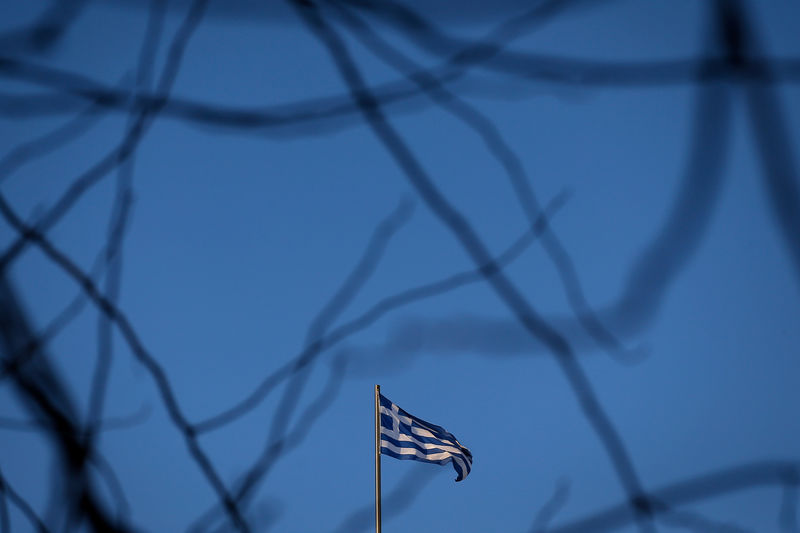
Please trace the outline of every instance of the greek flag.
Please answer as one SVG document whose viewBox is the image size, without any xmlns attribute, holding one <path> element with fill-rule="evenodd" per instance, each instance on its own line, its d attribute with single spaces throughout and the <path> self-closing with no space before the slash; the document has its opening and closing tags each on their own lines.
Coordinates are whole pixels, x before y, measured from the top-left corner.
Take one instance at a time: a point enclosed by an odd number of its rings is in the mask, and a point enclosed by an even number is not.
<svg viewBox="0 0 800 533">
<path fill-rule="evenodd" d="M 463 480 L 471 472 L 472 454 L 468 449 L 462 446 L 454 436 L 443 428 L 424 421 L 404 411 L 381 394 L 380 399 L 380 453 L 399 459 L 413 460 L 444 465 L 451 462 L 457 474 L 456 482 Z"/>
</svg>

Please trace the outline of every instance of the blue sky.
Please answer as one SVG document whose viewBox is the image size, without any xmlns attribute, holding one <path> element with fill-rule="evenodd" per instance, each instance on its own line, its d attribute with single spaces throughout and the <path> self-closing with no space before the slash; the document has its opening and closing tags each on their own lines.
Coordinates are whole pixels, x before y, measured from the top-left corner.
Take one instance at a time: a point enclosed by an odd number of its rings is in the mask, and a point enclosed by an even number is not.
<svg viewBox="0 0 800 533">
<path fill-rule="evenodd" d="M 721 83 L 594 83 L 580 63 L 554 64 L 567 80 L 547 79 L 549 68 L 515 76 L 476 65 L 448 88 L 490 120 L 515 156 L 542 206 L 561 201 L 552 211 L 551 227 L 574 266 L 585 300 L 619 347 L 600 346 L 577 319 L 553 260 L 537 240 L 503 271 L 541 318 L 568 341 L 599 403 L 625 447 L 642 487 L 651 494 L 671 485 L 737 467 L 768 473 L 776 461 L 799 468 L 800 423 L 797 418 L 800 279 L 796 201 L 800 99 L 796 61 L 787 81 L 774 85 Z M 184 119 L 169 105 L 145 133 L 132 158 L 132 205 L 122 246 L 119 305 L 146 349 L 163 368 L 186 419 L 195 424 L 238 403 L 269 375 L 304 350 L 312 323 L 357 265 L 382 221 L 402 205 L 407 207 L 367 278 L 330 327 L 345 324 L 390 295 L 476 268 L 465 249 L 412 187 L 396 161 L 359 114 L 300 126 L 249 128 Z M 548 501 L 553 501 L 552 531 L 626 502 L 626 492 L 607 451 L 550 350 L 524 330 L 490 284 L 480 281 L 393 310 L 316 357 L 289 425 L 302 438 L 285 453 L 245 500 L 245 516 L 255 531 L 310 532 L 370 530 L 373 493 L 373 385 L 408 412 L 448 428 L 474 453 L 473 471 L 463 483 L 453 484 L 453 469 L 383 458 L 384 531 L 530 532 Z M 189 40 L 172 89 L 175 100 L 231 110 L 292 111 L 311 99 L 335 97 L 346 103 L 348 89 L 326 49 L 291 9 L 215 1 Z M 184 531 L 218 501 L 168 414 L 151 376 L 117 329 L 103 419 L 133 416 L 133 421 L 103 432 L 96 445 L 125 490 L 131 524 L 142 531 Z M 521 33 L 507 48 L 513 53 L 599 62 L 602 67 L 723 55 L 722 45 L 707 32 L 715 21 L 712 3 L 578 2 Z M 388 121 L 492 254 L 500 254 L 531 225 L 505 172 L 475 130 L 420 95 L 385 109 Z M 58 42 L 44 52 L 7 44 L 2 57 L 80 75 L 124 94 L 131 92 L 148 20 L 147 2 L 87 2 Z M 130 122 L 123 106 L 88 114 L 64 144 L 0 177 L 0 191 L 22 219 L 35 226 L 81 173 L 120 143 Z M 772 480 L 731 489 L 728 477 L 717 495 L 689 498 L 690 489 L 664 494 L 673 511 L 654 520 L 656 530 L 789 532 L 797 493 Z M 0 98 L 12 102 L 15 95 L 59 104 L 48 112 L 6 103 L 0 123 L 1 156 L 71 120 L 91 104 L 50 83 L 2 68 Z M 267 444 L 287 386 L 285 380 L 251 412 L 198 439 L 225 484 L 235 488 Z M 43 516 L 57 525 L 64 519 L 49 502 L 56 456 L 44 431 L 22 431 L 0 426 L 0 468 L 5 479 Z M 84 272 L 92 271 L 109 232 L 120 176 L 112 171 L 84 194 L 46 236 Z M 36 331 L 42 331 L 82 289 L 38 248 L 30 245 L 5 272 Z M 87 419 L 92 377 L 98 354 L 98 308 L 89 302 L 48 344 L 46 356 L 68 388 L 83 422 Z M 778 59 L 800 58 L 796 27 L 800 6 L 783 2 L 744 3 L 751 52 L 755 34 L 762 54 Z M 496 25 L 530 7 L 508 0 L 493 7 L 407 4 L 452 36 L 479 39 Z M 341 34 L 367 82 L 375 86 L 403 78 L 373 55 L 327 7 L 319 12 Z M 426 68 L 435 68 L 443 57 L 367 11 L 359 12 L 381 36 Z M 169 1 L 153 68 L 156 81 L 190 2 Z M 51 4 L 34 1 L 0 6 L 3 43 Z M 0 417 L 8 423 L 32 417 L 7 378 L 0 382 Z M 124 511 L 96 470 L 92 479 L 111 514 Z M 4 251 L 18 236 L 5 219 L 0 225 L 0 245 Z M 230 530 L 231 524 L 217 510 L 203 531 Z M 641 531 L 625 518 L 619 527 L 586 526 L 585 531 Z M 13 531 L 32 527 L 11 504 Z"/>
</svg>

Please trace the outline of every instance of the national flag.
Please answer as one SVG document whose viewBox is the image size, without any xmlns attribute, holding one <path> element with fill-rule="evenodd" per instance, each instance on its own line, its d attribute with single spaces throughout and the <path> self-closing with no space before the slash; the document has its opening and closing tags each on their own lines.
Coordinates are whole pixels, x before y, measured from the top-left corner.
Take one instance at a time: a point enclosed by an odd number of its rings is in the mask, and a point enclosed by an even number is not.
<svg viewBox="0 0 800 533">
<path fill-rule="evenodd" d="M 454 436 L 443 428 L 425 421 L 409 414 L 380 393 L 380 453 L 399 459 L 413 460 L 444 465 L 451 462 L 458 476 L 455 481 L 462 481 L 471 472 L 472 456 L 470 450 L 460 444 Z"/>
</svg>

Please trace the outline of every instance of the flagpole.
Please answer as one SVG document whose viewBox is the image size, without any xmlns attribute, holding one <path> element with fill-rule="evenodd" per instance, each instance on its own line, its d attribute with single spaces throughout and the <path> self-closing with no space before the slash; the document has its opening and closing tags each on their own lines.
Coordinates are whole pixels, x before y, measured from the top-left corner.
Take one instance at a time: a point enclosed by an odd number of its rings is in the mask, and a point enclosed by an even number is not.
<svg viewBox="0 0 800 533">
<path fill-rule="evenodd" d="M 375 399 L 375 493 L 376 497 L 375 518 L 376 533 L 381 533 L 381 474 L 380 451 L 380 385 L 375 385 L 374 393 Z"/>
</svg>

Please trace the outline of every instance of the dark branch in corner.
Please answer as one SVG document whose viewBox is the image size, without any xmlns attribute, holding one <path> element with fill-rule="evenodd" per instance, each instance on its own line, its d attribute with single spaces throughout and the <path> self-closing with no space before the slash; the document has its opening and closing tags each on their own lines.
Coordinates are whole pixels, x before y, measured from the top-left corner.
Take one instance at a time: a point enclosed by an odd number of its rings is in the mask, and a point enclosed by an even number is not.
<svg viewBox="0 0 800 533">
<path fill-rule="evenodd" d="M 0 161 L 0 184 L 25 164 L 38 158 L 43 157 L 64 145 L 77 140 L 94 126 L 103 116 L 100 112 L 102 108 L 95 103 L 90 103 L 88 107 L 82 110 L 74 117 L 58 127 L 37 138 L 21 143 L 7 153 Z"/>
<path fill-rule="evenodd" d="M 789 114 L 782 104 L 778 92 L 768 83 L 761 84 L 749 83 L 742 86 L 747 108 L 748 117 L 763 172 L 763 184 L 772 212 L 775 228 L 783 240 L 785 248 L 793 264 L 796 279 L 800 280 L 800 187 L 800 172 L 797 161 L 796 142 L 791 139 L 791 129 L 787 120 Z M 756 29 L 747 22 L 749 18 L 742 2 L 735 0 L 725 4 L 726 36 L 732 46 L 740 50 L 733 67 L 739 68 L 746 63 L 745 52 L 748 56 L 761 53 L 763 45 Z M 759 78 L 773 83 L 780 75 L 768 65 L 761 65 L 757 73 Z"/>
<path fill-rule="evenodd" d="M 357 295 L 375 271 L 392 237 L 408 221 L 411 214 L 411 203 L 407 200 L 402 200 L 398 207 L 380 222 L 375 229 L 359 260 L 330 299 L 317 314 L 309 326 L 306 337 L 306 348 L 301 355 L 288 363 L 282 377 L 290 380 L 273 417 L 265 446 L 257 460 L 244 472 L 235 490 L 236 501 L 243 504 L 281 456 L 300 442 L 315 420 L 324 410 L 323 402 L 333 397 L 343 379 L 344 369 L 341 365 L 334 366 L 328 388 L 311 407 L 312 420 L 306 420 L 308 414 L 300 419 L 294 432 L 294 440 L 287 438 L 292 415 L 298 404 L 314 363 L 322 352 L 319 348 L 320 340 L 330 326 L 341 314 Z M 200 531 L 213 517 L 217 508 L 212 508 L 195 521 L 189 530 Z M 226 413 L 221 414 L 226 423 L 240 416 L 243 412 L 231 416 Z M 195 425 L 207 429 L 211 426 L 207 423 Z"/>
<path fill-rule="evenodd" d="M 525 59 L 518 67 L 528 81 L 580 88 L 627 87 L 659 87 L 675 85 L 717 83 L 723 81 L 762 84 L 800 83 L 800 59 L 788 58 L 749 57 L 734 69 L 726 59 L 712 56 L 698 58 L 628 62 L 598 61 L 525 53 Z M 139 94 L 133 106 L 143 113 L 152 113 L 201 125 L 219 127 L 239 131 L 278 135 L 282 138 L 300 135 L 314 135 L 324 131 L 357 125 L 358 108 L 348 96 L 336 95 L 274 106 L 234 107 L 172 97 L 162 91 Z M 104 110 L 128 113 L 130 108 L 128 93 L 74 72 L 31 63 L 0 55 L 0 76 L 45 86 L 59 93 L 54 95 L 7 95 L 0 97 L 0 114 L 11 117 L 23 117 L 74 112 L 82 99 L 94 104 L 95 113 Z M 411 78 L 431 78 L 443 85 L 451 85 L 465 77 L 473 66 L 492 61 L 491 51 L 500 52 L 505 44 L 496 41 L 491 47 L 480 46 L 465 48 L 437 66 L 410 73 Z M 371 87 L 371 91 L 383 107 L 419 99 L 420 90 L 404 78 Z M 490 34 L 502 33 L 504 25 L 512 25 L 520 17 L 516 17 Z"/>
<path fill-rule="evenodd" d="M 40 353 L 40 349 L 49 343 L 79 315 L 89 301 L 84 291 L 80 287 L 74 298 L 37 334 L 31 336 L 30 343 L 20 348 L 18 352 L 12 355 L 4 368 L 0 369 L 0 381 L 8 377 L 13 369 L 27 364 Z M 106 263 L 103 259 L 105 255 L 105 249 L 96 257 L 91 270 L 87 275 L 94 283 L 98 282 L 104 273 Z"/>
<path fill-rule="evenodd" d="M 77 178 L 37 225 L 36 230 L 43 233 L 47 231 L 61 219 L 81 197 L 85 192 L 109 173 L 124 163 L 135 151 L 147 130 L 152 124 L 163 105 L 140 110 L 136 119 L 128 129 L 120 144 Z M 167 95 L 172 87 L 177 76 L 184 53 L 190 39 L 202 20 L 209 0 L 194 0 L 181 24 L 174 35 L 158 84 L 158 93 Z M 21 235 L 0 257 L 0 270 L 4 270 L 25 248 L 29 241 L 25 235 Z"/>
<path fill-rule="evenodd" d="M 533 524 L 529 533 L 545 533 L 545 532 L 556 515 L 566 504 L 569 498 L 570 486 L 569 481 L 562 480 L 557 483 L 553 493 L 549 499 L 544 503 L 535 516 Z"/>
<path fill-rule="evenodd" d="M 103 432 L 124 430 L 134 428 L 146 422 L 152 411 L 151 406 L 144 405 L 133 413 L 119 416 L 110 417 L 103 420 L 97 425 L 96 431 Z M 32 432 L 46 432 L 52 421 L 45 419 L 21 419 L 5 417 L 0 416 L 0 430 Z"/>
<path fill-rule="evenodd" d="M 731 90 L 722 83 L 698 87 L 694 98 L 691 128 L 687 144 L 688 152 L 680 183 L 667 216 L 655 235 L 632 262 L 623 289 L 614 301 L 597 310 L 600 318 L 620 335 L 631 337 L 643 331 L 655 318 L 670 288 L 697 252 L 710 227 L 725 181 L 724 167 L 731 141 L 730 123 L 733 106 Z M 515 321 L 497 321 L 454 317 L 433 323 L 426 328 L 417 328 L 416 337 L 424 339 L 429 329 L 454 328 L 468 328 L 475 338 L 491 340 L 499 328 L 516 335 L 506 335 L 502 345 L 488 343 L 489 348 L 508 351 L 513 348 L 516 352 L 541 351 L 542 347 L 530 341 L 524 331 L 508 331 L 513 326 L 518 327 Z M 548 321 L 567 337 L 575 348 L 591 348 L 592 340 L 586 338 L 584 327 L 570 316 L 549 316 Z M 725 60 L 734 66 L 741 51 L 733 48 L 723 40 L 722 24 L 719 14 L 712 14 L 712 36 L 708 38 L 709 44 L 721 43 L 726 54 Z M 488 345 L 475 343 L 472 349 L 485 352 Z M 461 351 L 471 346 L 459 345 Z M 408 334 L 405 327 L 400 333 Z M 425 347 L 420 341 L 421 350 Z"/>
<path fill-rule="evenodd" d="M 262 480 L 280 459 L 299 446 L 309 434 L 317 420 L 332 406 L 344 380 L 347 361 L 343 358 L 337 358 L 332 363 L 326 384 L 311 403 L 305 408 L 290 431 L 285 432 L 281 439 L 273 442 L 259 462 L 263 469 Z M 218 515 L 219 508 L 215 507 L 207 511 L 188 528 L 188 533 L 199 533 L 207 529 Z M 270 517 L 271 523 L 275 517 Z"/>
<path fill-rule="evenodd" d="M 23 405 L 34 418 L 48 420 L 46 426 L 50 440 L 56 450 L 62 474 L 63 485 L 53 487 L 58 494 L 59 504 L 64 505 L 76 519 L 87 521 L 92 530 L 108 532 L 132 530 L 127 524 L 111 519 L 90 479 L 87 462 L 94 454 L 93 450 L 85 446 L 79 437 L 80 433 L 77 410 L 63 381 L 45 356 L 41 355 L 30 365 L 14 368 L 11 374 L 12 384 Z M 32 334 L 26 317 L 5 275 L 0 277 L 0 343 L 6 356 L 1 360 L 3 367 L 9 367 L 9 354 L 18 353 L 21 346 L 30 345 Z"/>
<path fill-rule="evenodd" d="M 61 40 L 85 7 L 89 0 L 60 0 L 50 4 L 30 26 L 5 32 L 0 35 L 0 49 L 27 52 L 44 52 L 52 50 Z"/>
<path fill-rule="evenodd" d="M 427 465 L 409 465 L 410 471 L 404 475 L 390 492 L 382 497 L 385 509 L 382 515 L 383 521 L 388 521 L 406 511 L 420 495 L 422 491 L 434 478 L 438 472 L 434 469 L 424 467 Z M 363 506 L 346 517 L 334 531 L 334 533 L 353 533 L 369 531 L 374 525 L 374 502 Z"/>
</svg>

